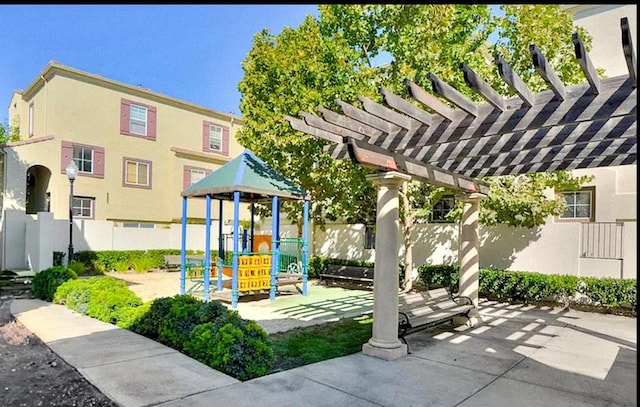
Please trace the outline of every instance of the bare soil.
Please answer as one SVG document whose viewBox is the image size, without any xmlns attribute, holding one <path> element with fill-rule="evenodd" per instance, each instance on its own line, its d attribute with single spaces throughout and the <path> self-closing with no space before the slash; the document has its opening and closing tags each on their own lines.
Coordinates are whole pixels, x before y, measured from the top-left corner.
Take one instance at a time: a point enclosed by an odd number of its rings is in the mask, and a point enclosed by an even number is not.
<svg viewBox="0 0 640 407">
<path fill-rule="evenodd" d="M 117 405 L 90 383 L 73 367 L 69 365 L 56 354 L 44 343 L 13 318 L 10 312 L 10 304 L 14 298 L 31 298 L 31 286 L 23 283 L 9 283 L 5 281 L 0 284 L 0 406 L 12 407 L 27 406 L 94 406 L 117 407 Z"/>
</svg>

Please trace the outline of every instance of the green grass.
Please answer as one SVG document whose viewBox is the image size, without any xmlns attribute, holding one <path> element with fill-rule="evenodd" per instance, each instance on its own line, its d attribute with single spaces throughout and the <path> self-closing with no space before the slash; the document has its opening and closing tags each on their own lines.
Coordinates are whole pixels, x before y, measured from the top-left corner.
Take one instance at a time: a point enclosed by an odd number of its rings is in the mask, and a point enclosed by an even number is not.
<svg viewBox="0 0 640 407">
<path fill-rule="evenodd" d="M 371 315 L 345 319 L 339 321 L 307 327 L 298 328 L 288 331 L 269 335 L 276 357 L 272 372 L 291 369 L 296 367 L 351 354 L 361 351 L 362 345 L 370 339 L 372 332 L 372 318 Z"/>
</svg>

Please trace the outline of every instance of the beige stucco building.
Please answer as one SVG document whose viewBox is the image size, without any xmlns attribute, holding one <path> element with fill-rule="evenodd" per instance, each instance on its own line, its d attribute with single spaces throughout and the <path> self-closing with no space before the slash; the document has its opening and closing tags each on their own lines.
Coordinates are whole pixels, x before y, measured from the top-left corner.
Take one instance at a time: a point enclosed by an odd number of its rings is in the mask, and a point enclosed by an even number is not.
<svg viewBox="0 0 640 407">
<path fill-rule="evenodd" d="M 199 106 L 140 87 L 126 84 L 68 67 L 56 62 L 50 62 L 23 91 L 15 91 L 8 108 L 10 124 L 18 128 L 22 140 L 2 146 L 1 171 L 2 247 L 0 267 L 29 268 L 29 262 L 22 249 L 25 237 L 24 214 L 34 217 L 41 212 L 51 213 L 54 219 L 69 219 L 70 182 L 64 170 L 73 158 L 80 171 L 73 185 L 74 220 L 112 221 L 115 227 L 138 228 L 166 228 L 182 219 L 182 203 L 180 193 L 183 189 L 219 167 L 243 151 L 235 136 L 243 123 L 239 117 Z M 205 218 L 204 200 L 189 204 L 188 217 L 197 223 Z M 227 221 L 232 215 L 232 203 L 225 203 L 224 217 Z M 219 219 L 218 205 L 213 206 L 212 219 Z"/>
</svg>

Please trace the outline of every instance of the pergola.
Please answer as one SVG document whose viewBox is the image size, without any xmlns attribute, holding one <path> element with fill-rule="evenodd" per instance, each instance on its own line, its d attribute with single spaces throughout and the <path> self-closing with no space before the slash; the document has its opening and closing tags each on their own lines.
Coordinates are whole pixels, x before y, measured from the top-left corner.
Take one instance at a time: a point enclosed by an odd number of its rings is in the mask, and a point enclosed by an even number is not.
<svg viewBox="0 0 640 407">
<path fill-rule="evenodd" d="M 478 204 L 488 193 L 488 185 L 477 178 L 482 177 L 636 164 L 637 152 L 636 58 L 627 18 L 621 18 L 622 47 L 629 74 L 600 80 L 578 34 L 573 34 L 575 55 L 588 83 L 565 87 L 536 45 L 530 45 L 533 67 L 549 86 L 549 90 L 534 94 L 501 55 L 495 57 L 499 75 L 518 96 L 504 98 L 464 63 L 461 67 L 466 84 L 487 102 L 475 103 L 433 74 L 427 75 L 434 94 L 408 79 L 405 83 L 412 102 L 381 88 L 384 105 L 360 95 L 361 108 L 337 99 L 341 114 L 319 106 L 320 116 L 300 111 L 301 119 L 285 116 L 294 129 L 334 143 L 328 149 L 334 159 L 348 158 L 361 165 L 379 170 L 371 179 L 377 186 L 376 257 L 374 279 L 374 317 L 372 338 L 363 347 L 363 353 L 386 359 L 394 359 L 408 352 L 397 336 L 399 282 L 397 277 L 398 189 L 403 182 L 413 179 L 458 190 L 464 205 L 460 234 L 460 294 L 471 298 L 477 309 L 471 324 L 479 322 L 478 305 L 479 267 Z"/>
</svg>

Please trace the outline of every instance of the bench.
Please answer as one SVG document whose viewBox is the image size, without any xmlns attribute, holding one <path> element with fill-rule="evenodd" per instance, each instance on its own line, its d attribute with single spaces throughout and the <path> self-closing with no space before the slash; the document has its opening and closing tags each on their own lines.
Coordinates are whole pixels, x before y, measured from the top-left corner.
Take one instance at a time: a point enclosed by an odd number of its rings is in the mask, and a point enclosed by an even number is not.
<svg viewBox="0 0 640 407">
<path fill-rule="evenodd" d="M 330 281 L 341 280 L 344 282 L 348 282 L 358 284 L 358 283 L 368 285 L 373 284 L 374 267 L 359 266 L 345 265 L 329 264 L 325 273 L 319 274 L 320 280 L 325 282 Z"/>
<path fill-rule="evenodd" d="M 450 291 L 444 288 L 429 290 L 430 291 L 408 293 L 400 295 L 398 327 L 398 337 L 408 346 L 405 336 L 413 333 L 439 325 L 446 322 L 450 322 L 453 324 L 456 317 L 463 317 L 468 318 L 468 313 L 475 308 L 470 298 L 462 296 L 455 296 L 451 295 Z"/>
<path fill-rule="evenodd" d="M 164 262 L 164 266 L 167 271 L 179 271 L 182 263 L 181 260 L 181 255 L 164 255 L 163 258 Z M 191 255 L 186 257 L 187 268 L 195 266 L 199 266 L 204 259 L 204 255 Z"/>
</svg>

